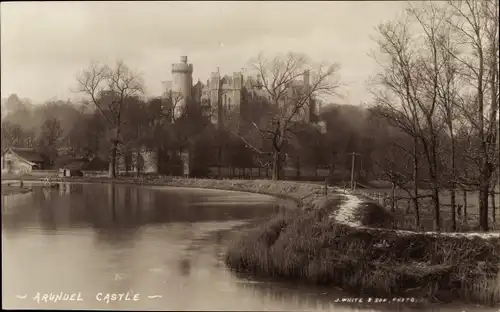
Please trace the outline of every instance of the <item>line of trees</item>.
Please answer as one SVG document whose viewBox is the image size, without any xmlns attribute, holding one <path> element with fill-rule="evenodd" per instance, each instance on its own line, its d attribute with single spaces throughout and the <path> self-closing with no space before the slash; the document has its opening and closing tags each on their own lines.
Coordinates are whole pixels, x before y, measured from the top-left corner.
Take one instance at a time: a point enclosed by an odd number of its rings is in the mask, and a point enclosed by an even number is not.
<svg viewBox="0 0 500 312">
<path fill-rule="evenodd" d="M 400 188 L 405 189 L 413 200 L 418 222 L 419 210 L 419 198 L 430 195 L 434 209 L 434 228 L 438 231 L 441 227 L 440 191 L 446 189 L 450 191 L 452 208 L 455 204 L 456 191 L 460 188 L 479 190 L 479 215 L 481 230 L 488 231 L 488 198 L 498 176 L 495 172 L 499 165 L 498 134 L 499 130 L 498 105 L 499 90 L 498 77 L 498 1 L 468 1 L 429 2 L 410 4 L 401 19 L 384 23 L 378 27 L 379 36 L 377 40 L 379 51 L 373 54 L 383 70 L 373 79 L 371 88 L 375 101 L 373 110 L 400 132 L 394 139 L 384 143 L 392 150 L 377 163 L 385 169 L 387 178 Z M 396 158 L 407 157 L 407 163 L 403 166 L 396 166 Z M 456 229 L 455 209 L 452 209 L 452 228 Z M 430 189 L 432 194 L 422 194 L 418 191 L 423 187 Z M 402 134 L 411 139 L 403 142 L 398 139 Z M 411 191 L 408 184 L 413 184 Z"/>
</svg>

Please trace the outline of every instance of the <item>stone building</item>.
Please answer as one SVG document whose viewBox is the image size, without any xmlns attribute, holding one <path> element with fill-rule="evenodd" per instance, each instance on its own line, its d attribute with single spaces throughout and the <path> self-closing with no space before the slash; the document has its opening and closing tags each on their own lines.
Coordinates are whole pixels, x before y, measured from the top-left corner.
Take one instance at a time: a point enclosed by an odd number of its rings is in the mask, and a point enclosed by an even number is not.
<svg viewBox="0 0 500 312">
<path fill-rule="evenodd" d="M 7 149 L 2 153 L 1 160 L 1 169 L 2 173 L 14 173 L 18 174 L 31 172 L 32 170 L 43 169 L 45 161 L 42 155 L 32 148 L 20 148 L 12 147 Z"/>
<path fill-rule="evenodd" d="M 234 72 L 233 75 L 226 75 L 222 76 L 219 71 L 211 73 L 210 77 L 204 85 L 200 80 L 192 86 L 192 79 L 193 65 L 187 63 L 187 56 L 181 56 L 180 63 L 172 64 L 172 74 L 173 80 L 164 82 L 164 96 L 168 96 L 170 92 L 178 94 L 182 94 L 182 100 L 176 108 L 178 111 L 185 104 L 187 99 L 192 99 L 195 103 L 199 103 L 207 114 L 209 114 L 213 123 L 223 127 L 224 122 L 231 113 L 236 112 L 241 116 L 244 112 L 244 105 L 251 105 L 252 101 L 257 99 L 267 101 L 271 100 L 269 95 L 260 82 L 260 78 L 244 77 L 242 72 Z M 308 105 L 294 117 L 294 121 L 299 121 L 316 122 L 316 118 L 319 106 L 316 100 L 311 98 Z M 302 80 L 294 81 L 288 89 L 288 93 L 284 98 L 279 105 L 286 106 L 288 101 L 292 101 L 295 92 L 300 88 L 307 88 L 310 83 L 310 77 L 309 72 L 305 72 Z"/>
</svg>

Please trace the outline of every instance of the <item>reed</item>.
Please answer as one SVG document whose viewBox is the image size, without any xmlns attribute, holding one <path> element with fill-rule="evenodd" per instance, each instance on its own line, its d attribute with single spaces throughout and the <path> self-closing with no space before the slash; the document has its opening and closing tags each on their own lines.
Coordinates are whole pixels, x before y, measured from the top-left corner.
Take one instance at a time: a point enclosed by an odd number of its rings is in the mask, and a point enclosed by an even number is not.
<svg viewBox="0 0 500 312">
<path fill-rule="evenodd" d="M 397 231 L 369 229 L 357 229 L 336 223 L 333 219 L 328 217 L 335 207 L 323 207 L 315 210 L 282 212 L 269 218 L 266 222 L 246 231 L 233 240 L 226 255 L 226 264 L 236 271 L 303 281 L 315 284 L 336 286 L 357 295 L 378 296 L 382 297 L 409 296 L 423 298 L 429 301 L 451 301 L 456 300 L 489 305 L 500 304 L 500 238 L 486 240 L 479 238 L 448 237 L 436 235 L 400 235 Z M 334 200 L 331 205 L 339 205 Z"/>
</svg>

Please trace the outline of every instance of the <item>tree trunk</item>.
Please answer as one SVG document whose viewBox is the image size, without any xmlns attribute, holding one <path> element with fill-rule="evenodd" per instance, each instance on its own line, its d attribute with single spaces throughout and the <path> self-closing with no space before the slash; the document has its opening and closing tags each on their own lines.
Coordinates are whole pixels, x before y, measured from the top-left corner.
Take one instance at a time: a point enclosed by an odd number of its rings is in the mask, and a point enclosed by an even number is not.
<svg viewBox="0 0 500 312">
<path fill-rule="evenodd" d="M 279 150 L 275 150 L 273 154 L 273 166 L 272 179 L 273 181 L 277 181 L 281 179 L 281 153 Z"/>
<path fill-rule="evenodd" d="M 396 189 L 394 181 L 392 184 L 391 191 L 391 211 L 394 212 L 395 212 L 395 191 Z"/>
<path fill-rule="evenodd" d="M 300 176 L 300 159 L 298 155 L 296 158 L 296 177 L 299 178 Z"/>
<path fill-rule="evenodd" d="M 118 140 L 114 139 L 112 143 L 111 155 L 111 159 L 109 165 L 109 177 L 111 178 L 115 178 L 116 176 L 116 170 L 117 158 Z"/>
<path fill-rule="evenodd" d="M 434 230 L 439 232 L 440 230 L 441 232 L 441 227 L 440 208 L 439 191 L 436 184 L 434 182 L 433 185 L 432 194 L 432 198 L 434 209 Z"/>
<path fill-rule="evenodd" d="M 426 153 L 429 165 L 429 175 L 431 179 L 432 193 L 432 200 L 434 208 L 434 230 L 438 232 L 441 231 L 441 220 L 440 209 L 439 186 L 438 178 L 437 157 L 436 149 L 437 145 L 437 140 L 432 130 L 432 134 L 430 150 Z"/>
<path fill-rule="evenodd" d="M 141 158 L 140 151 L 137 151 L 136 156 L 136 176 L 139 176 L 140 175 L 141 167 Z"/>
<path fill-rule="evenodd" d="M 483 88 L 485 69 L 485 60 L 483 52 L 483 47 L 479 46 L 477 50 L 478 59 L 479 63 L 477 87 L 477 102 L 478 106 L 477 111 L 479 118 L 479 137 L 481 140 L 481 145 L 480 150 L 482 161 L 480 172 L 479 214 L 480 228 L 484 232 L 488 231 L 488 206 L 489 186 L 490 182 L 488 174 L 488 156 L 487 133 L 485 133 L 484 98 L 484 86 Z"/>
<path fill-rule="evenodd" d="M 481 231 L 486 232 L 489 230 L 488 217 L 488 208 L 489 186 L 489 182 L 484 180 L 483 180 L 480 185 L 479 200 L 479 215 L 480 227 Z"/>
<path fill-rule="evenodd" d="M 418 202 L 418 197 L 413 197 L 412 199 L 415 210 L 415 214 L 416 228 L 419 229 L 420 227 L 420 214 Z"/>
<path fill-rule="evenodd" d="M 414 205 L 415 207 L 417 227 L 421 226 L 420 225 L 420 221 L 419 204 L 418 198 L 419 194 L 418 190 L 419 182 L 419 175 L 418 168 L 419 164 L 418 157 L 418 138 L 414 137 L 413 140 L 414 140 L 413 145 L 413 179 L 414 185 L 413 189 Z"/>
<path fill-rule="evenodd" d="M 456 194 L 454 189 L 453 188 L 450 192 L 451 209 L 452 227 L 452 231 L 456 231 L 457 227 L 456 218 Z"/>
<path fill-rule="evenodd" d="M 468 201 L 467 198 L 467 192 L 465 189 L 463 192 L 463 197 L 464 205 L 463 207 L 464 221 L 466 225 L 468 221 L 467 210 Z"/>
<path fill-rule="evenodd" d="M 496 224 L 496 210 L 495 193 L 495 189 L 494 186 L 490 194 L 491 200 L 492 209 L 492 213 L 493 223 Z"/>
<path fill-rule="evenodd" d="M 456 177 L 455 151 L 455 139 L 453 133 L 453 127 L 451 121 L 449 127 L 449 128 L 451 135 L 451 159 L 452 175 L 453 181 L 451 184 L 451 190 L 452 188 L 450 195 L 451 201 L 451 205 L 452 231 L 456 231 L 457 227 L 456 216 L 456 193 L 455 191 L 456 185 L 455 181 Z"/>
</svg>

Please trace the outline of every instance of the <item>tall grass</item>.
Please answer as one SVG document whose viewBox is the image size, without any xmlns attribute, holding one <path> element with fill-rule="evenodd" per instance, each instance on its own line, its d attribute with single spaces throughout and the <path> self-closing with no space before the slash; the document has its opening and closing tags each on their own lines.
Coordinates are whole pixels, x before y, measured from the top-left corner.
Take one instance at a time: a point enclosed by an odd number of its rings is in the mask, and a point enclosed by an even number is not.
<svg viewBox="0 0 500 312">
<path fill-rule="evenodd" d="M 356 229 L 337 223 L 328 217 L 333 207 L 307 211 L 290 211 L 282 212 L 270 218 L 267 222 L 245 232 L 231 243 L 226 256 L 226 264 L 236 271 L 306 281 L 311 283 L 336 286 L 360 295 L 389 297 L 394 296 L 407 296 L 423 297 L 430 300 L 449 301 L 459 299 L 464 301 L 486 304 L 500 304 L 499 284 L 500 239 L 485 240 L 480 238 L 471 238 L 412 235 L 401 235 L 392 230 Z"/>
</svg>

